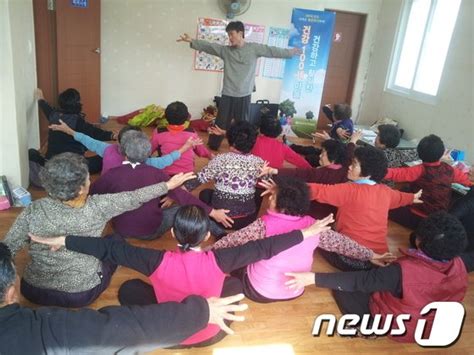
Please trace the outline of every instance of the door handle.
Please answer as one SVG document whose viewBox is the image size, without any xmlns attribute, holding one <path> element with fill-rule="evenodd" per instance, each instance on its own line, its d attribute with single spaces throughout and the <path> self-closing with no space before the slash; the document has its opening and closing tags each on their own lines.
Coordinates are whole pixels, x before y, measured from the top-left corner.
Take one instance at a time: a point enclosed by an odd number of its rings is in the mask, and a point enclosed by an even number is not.
<svg viewBox="0 0 474 355">
<path fill-rule="evenodd" d="M 92 50 L 92 52 L 99 54 L 101 53 L 101 49 L 99 48 L 95 48 L 97 49 Z"/>
</svg>

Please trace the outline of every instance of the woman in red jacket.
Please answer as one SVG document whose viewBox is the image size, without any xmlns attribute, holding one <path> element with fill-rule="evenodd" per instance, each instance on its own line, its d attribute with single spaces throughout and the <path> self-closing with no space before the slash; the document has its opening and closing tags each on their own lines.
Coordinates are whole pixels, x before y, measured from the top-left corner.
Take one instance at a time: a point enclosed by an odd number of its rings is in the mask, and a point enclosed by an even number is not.
<svg viewBox="0 0 474 355">
<path fill-rule="evenodd" d="M 409 249 L 391 266 L 364 271 L 339 273 L 300 273 L 286 274 L 294 279 L 287 282 L 288 287 L 297 289 L 312 284 L 322 287 L 333 289 L 333 294 L 340 309 L 344 314 L 357 314 L 361 319 L 365 315 L 370 315 L 370 323 L 374 315 L 381 315 L 382 319 L 378 328 L 382 328 L 389 314 L 393 315 L 410 314 L 410 319 L 404 323 L 407 332 L 398 336 L 391 336 L 393 340 L 404 342 L 414 342 L 415 328 L 419 319 L 426 319 L 425 331 L 429 334 L 435 317 L 434 312 L 422 317 L 420 315 L 421 310 L 430 303 L 435 301 L 460 302 L 464 299 L 468 284 L 467 272 L 474 270 L 474 255 L 462 253 L 467 244 L 465 231 L 458 219 L 445 212 L 438 212 L 428 217 L 420 223 L 415 233 L 417 249 Z M 394 320 L 390 328 L 398 328 Z M 360 333 L 360 329 L 354 329 L 354 335 Z"/>
</svg>

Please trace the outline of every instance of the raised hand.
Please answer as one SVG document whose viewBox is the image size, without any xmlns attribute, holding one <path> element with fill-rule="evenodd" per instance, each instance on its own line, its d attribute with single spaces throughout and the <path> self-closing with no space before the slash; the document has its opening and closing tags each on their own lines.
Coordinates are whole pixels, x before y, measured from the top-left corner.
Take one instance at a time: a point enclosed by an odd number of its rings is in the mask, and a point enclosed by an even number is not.
<svg viewBox="0 0 474 355">
<path fill-rule="evenodd" d="M 330 135 L 325 131 L 321 131 L 323 132 L 316 132 L 311 134 L 314 138 L 318 138 L 324 141 L 331 139 Z"/>
<path fill-rule="evenodd" d="M 116 129 L 112 130 L 112 139 L 114 140 L 118 140 L 119 133 L 120 131 Z"/>
<path fill-rule="evenodd" d="M 31 233 L 27 233 L 32 241 L 41 244 L 48 245 L 50 246 L 52 251 L 56 251 L 62 247 L 65 246 L 65 236 L 54 237 L 50 237 L 46 238 L 37 236 Z"/>
<path fill-rule="evenodd" d="M 340 127 L 336 129 L 336 132 L 339 137 L 339 138 L 344 139 L 348 139 L 350 136 L 350 134 L 348 130 L 344 129 L 341 127 Z"/>
<path fill-rule="evenodd" d="M 264 188 L 265 190 L 261 195 L 261 196 L 265 196 L 265 195 L 274 193 L 274 192 L 276 188 L 276 184 L 273 179 L 269 179 L 267 180 L 261 180 L 258 184 L 259 186 Z"/>
<path fill-rule="evenodd" d="M 354 144 L 358 144 L 356 143 L 362 138 L 363 134 L 361 130 L 356 130 L 358 131 L 354 131 L 350 139 L 350 142 Z"/>
<path fill-rule="evenodd" d="M 221 129 L 221 128 L 216 125 L 212 126 L 211 125 L 208 129 L 208 133 L 211 134 L 221 136 L 226 134 L 226 130 Z"/>
<path fill-rule="evenodd" d="M 416 193 L 414 195 L 413 203 L 415 204 L 419 204 L 424 202 L 421 200 L 422 192 L 423 190 L 421 189 Z"/>
<path fill-rule="evenodd" d="M 322 219 L 318 220 L 310 226 L 302 230 L 303 237 L 306 239 L 306 238 L 313 237 L 323 232 L 331 229 L 330 224 L 334 223 L 334 218 L 332 213 L 326 217 Z"/>
<path fill-rule="evenodd" d="M 54 131 L 60 131 L 69 135 L 73 136 L 75 133 L 76 132 L 60 119 L 59 122 L 61 123 L 57 124 L 53 124 L 49 125 L 49 129 L 53 130 Z"/>
<path fill-rule="evenodd" d="M 203 141 L 198 137 L 189 137 L 187 141 L 185 143 L 178 151 L 182 154 L 191 148 L 195 146 L 203 144 Z"/>
<path fill-rule="evenodd" d="M 269 162 L 265 161 L 263 166 L 262 167 L 259 175 L 257 176 L 260 177 L 267 175 L 274 175 L 278 174 L 278 170 L 273 168 L 269 166 Z"/>
<path fill-rule="evenodd" d="M 217 297 L 208 298 L 207 300 L 209 308 L 209 323 L 218 325 L 223 331 L 231 335 L 235 332 L 225 324 L 224 320 L 241 321 L 245 320 L 245 316 L 238 316 L 232 313 L 237 312 L 244 311 L 248 309 L 248 304 L 241 304 L 237 305 L 232 303 L 240 301 L 245 298 L 243 294 L 239 294 L 224 298 L 215 298 Z"/>
<path fill-rule="evenodd" d="M 190 43 L 192 40 L 192 39 L 187 33 L 183 33 L 185 34 L 180 35 L 178 39 L 175 41 L 180 42 L 186 42 Z"/>
<path fill-rule="evenodd" d="M 203 145 L 204 143 L 202 139 L 198 137 L 191 137 L 190 140 L 193 148 L 194 147 L 199 145 Z"/>
<path fill-rule="evenodd" d="M 373 256 L 371 260 L 370 260 L 372 264 L 383 267 L 388 265 L 397 259 L 397 257 L 391 253 L 387 252 L 388 253 L 381 254 L 373 253 Z"/>
<path fill-rule="evenodd" d="M 227 228 L 231 228 L 234 222 L 234 220 L 226 214 L 230 212 L 230 210 L 220 209 L 213 209 L 209 215 L 212 218 L 217 222 L 222 224 L 223 225 Z"/>
<path fill-rule="evenodd" d="M 284 274 L 289 277 L 290 277 L 290 280 L 286 281 L 285 284 L 289 289 L 294 289 L 295 291 L 296 292 L 302 289 L 306 286 L 310 285 L 315 284 L 315 274 L 311 272 L 307 272 L 295 273 L 289 272 Z"/>
<path fill-rule="evenodd" d="M 171 190 L 176 188 L 183 184 L 185 182 L 194 178 L 196 178 L 196 176 L 193 172 L 190 172 L 186 173 L 180 173 L 175 175 L 169 179 L 166 183 L 168 190 Z"/>
<path fill-rule="evenodd" d="M 172 206 L 174 202 L 174 200 L 167 196 L 164 197 L 160 199 L 161 207 L 162 208 L 166 208 Z"/>
<path fill-rule="evenodd" d="M 36 88 L 34 94 L 35 99 L 38 100 L 44 100 L 44 97 L 43 92 L 40 88 Z"/>
</svg>

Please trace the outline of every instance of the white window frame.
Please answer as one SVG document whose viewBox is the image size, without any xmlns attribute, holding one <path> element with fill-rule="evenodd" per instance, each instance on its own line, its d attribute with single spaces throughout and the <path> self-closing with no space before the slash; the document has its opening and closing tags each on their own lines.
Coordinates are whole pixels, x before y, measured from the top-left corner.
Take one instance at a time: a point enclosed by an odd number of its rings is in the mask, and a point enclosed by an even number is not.
<svg viewBox="0 0 474 355">
<path fill-rule="evenodd" d="M 395 79 L 403 46 L 403 42 L 406 31 L 411 9 L 413 4 L 413 0 L 404 0 L 403 3 L 397 26 L 398 29 L 392 50 L 388 74 L 386 79 L 385 90 L 387 92 L 417 101 L 433 105 L 437 104 L 438 100 L 439 88 L 443 79 L 445 65 L 443 65 L 443 69 L 441 75 L 439 87 L 436 95 L 427 94 L 413 89 L 420 59 L 426 38 L 427 31 L 431 26 L 434 12 L 437 0 L 432 1 L 423 35 L 422 41 L 418 55 L 415 72 L 411 89 L 399 86 L 395 84 Z M 451 44 L 452 38 L 451 36 L 449 48 Z M 447 55 L 449 54 L 449 49 Z"/>
</svg>

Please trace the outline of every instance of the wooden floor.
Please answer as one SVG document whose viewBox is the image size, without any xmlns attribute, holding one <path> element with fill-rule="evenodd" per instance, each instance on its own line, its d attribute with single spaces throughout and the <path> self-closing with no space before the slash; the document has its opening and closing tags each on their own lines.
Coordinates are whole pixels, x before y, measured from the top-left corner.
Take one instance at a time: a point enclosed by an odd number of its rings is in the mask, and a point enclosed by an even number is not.
<svg viewBox="0 0 474 355">
<path fill-rule="evenodd" d="M 469 289 L 465 300 L 466 316 L 462 334 L 456 344 L 449 348 L 436 351 L 432 349 L 425 349 L 413 344 L 400 344 L 385 338 L 373 340 L 354 339 L 322 335 L 316 338 L 311 335 L 314 320 L 317 315 L 324 313 L 331 313 L 339 316 L 340 313 L 329 291 L 325 289 L 318 289 L 314 286 L 308 287 L 303 295 L 295 300 L 270 304 L 258 304 L 248 300 L 249 309 L 245 314 L 246 318 L 245 322 L 232 324 L 236 335 L 226 337 L 223 341 L 211 347 L 199 349 L 179 350 L 157 350 L 151 354 L 211 354 L 215 355 L 254 354 L 280 355 L 330 353 L 381 353 L 434 352 L 474 353 L 474 323 L 473 319 L 474 305 L 474 274 L 469 277 Z M 96 309 L 105 306 L 118 304 L 117 295 L 118 287 L 127 279 L 139 277 L 146 278 L 134 271 L 120 267 L 112 278 L 111 285 L 91 307 Z M 390 222 L 388 238 L 390 250 L 395 253 L 408 245 L 409 230 Z M 155 249 L 175 249 L 175 244 L 169 233 L 157 241 L 129 241 L 133 244 Z M 0 211 L 0 240 L 4 237 L 21 209 L 15 208 L 7 211 Z M 313 271 L 322 272 L 330 272 L 335 270 L 316 253 L 313 265 Z M 28 259 L 26 249 L 17 255 L 16 262 L 20 276 Z M 44 192 L 30 188 L 34 199 L 45 196 Z M 206 160 L 199 158 L 197 164 L 198 170 L 206 164 Z M 106 124 L 107 128 L 120 128 L 114 122 Z M 22 304 L 34 306 L 22 298 Z M 229 147 L 223 146 L 220 151 L 226 151 Z M 260 212 L 263 212 L 266 204 L 264 203 Z M 109 226 L 104 233 L 111 231 Z"/>
</svg>

